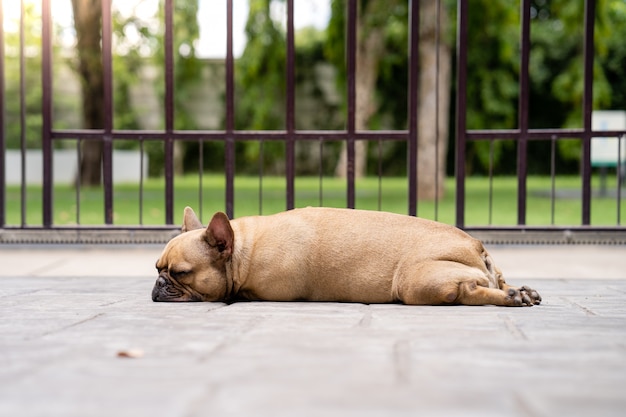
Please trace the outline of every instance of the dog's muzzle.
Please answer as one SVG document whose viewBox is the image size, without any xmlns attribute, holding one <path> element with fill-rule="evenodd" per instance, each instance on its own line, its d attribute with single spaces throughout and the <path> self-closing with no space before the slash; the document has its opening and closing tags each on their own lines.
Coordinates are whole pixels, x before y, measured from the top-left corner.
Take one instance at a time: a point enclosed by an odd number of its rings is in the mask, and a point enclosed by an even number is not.
<svg viewBox="0 0 626 417">
<path fill-rule="evenodd" d="M 168 279 L 161 275 L 157 279 L 154 285 L 152 292 L 152 299 L 154 302 L 161 301 L 176 301 L 183 297 L 184 293 L 179 289 L 174 286 Z"/>
<path fill-rule="evenodd" d="M 193 293 L 187 293 L 183 290 L 179 288 L 163 275 L 159 275 L 154 285 L 152 292 L 152 300 L 155 302 L 187 302 L 202 301 L 202 298 Z"/>
<path fill-rule="evenodd" d="M 159 276 L 156 281 L 153 288 L 152 293 L 152 300 L 155 302 L 160 301 L 159 296 L 163 288 L 167 287 L 167 283 L 166 279 L 161 276 Z"/>
</svg>

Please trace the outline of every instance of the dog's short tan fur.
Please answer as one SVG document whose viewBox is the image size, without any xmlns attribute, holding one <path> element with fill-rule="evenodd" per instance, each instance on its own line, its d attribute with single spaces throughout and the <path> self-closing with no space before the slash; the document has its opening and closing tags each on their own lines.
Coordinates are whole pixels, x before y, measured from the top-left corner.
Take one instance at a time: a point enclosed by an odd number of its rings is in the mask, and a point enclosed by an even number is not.
<svg viewBox="0 0 626 417">
<path fill-rule="evenodd" d="M 401 302 L 408 304 L 449 304 L 518 306 L 540 304 L 541 298 L 537 292 L 527 287 L 515 288 L 508 286 L 481 242 L 455 227 L 419 218 L 389 213 L 346 209 L 314 208 L 297 209 L 269 216 L 244 217 L 230 222 L 224 213 L 216 213 L 207 228 L 203 227 L 193 211 L 187 206 L 184 216 L 183 232 L 168 243 L 156 265 L 159 275 L 152 293 L 153 301 L 226 301 L 249 300 L 290 301 L 296 300 L 377 303 Z"/>
</svg>

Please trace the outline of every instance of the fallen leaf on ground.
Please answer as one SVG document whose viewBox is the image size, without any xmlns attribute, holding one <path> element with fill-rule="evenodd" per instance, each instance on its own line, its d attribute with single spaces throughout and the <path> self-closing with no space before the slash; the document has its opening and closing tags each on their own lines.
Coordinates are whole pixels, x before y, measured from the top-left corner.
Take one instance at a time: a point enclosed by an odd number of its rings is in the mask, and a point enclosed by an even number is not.
<svg viewBox="0 0 626 417">
<path fill-rule="evenodd" d="M 131 358 L 139 358 L 143 357 L 144 353 L 143 350 L 139 349 L 129 349 L 127 350 L 122 350 L 118 351 L 117 355 L 118 357 Z"/>
</svg>

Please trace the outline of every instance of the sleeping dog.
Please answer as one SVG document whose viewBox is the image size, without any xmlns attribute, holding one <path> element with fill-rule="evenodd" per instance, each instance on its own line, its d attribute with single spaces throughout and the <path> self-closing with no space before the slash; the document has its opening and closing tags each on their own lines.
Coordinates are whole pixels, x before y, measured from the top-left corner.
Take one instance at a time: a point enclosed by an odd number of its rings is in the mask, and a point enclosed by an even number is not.
<svg viewBox="0 0 626 417">
<path fill-rule="evenodd" d="M 390 213 L 347 209 L 323 208 L 296 209 L 273 215 L 244 217 L 231 221 L 224 213 L 216 212 L 207 227 L 203 226 L 191 208 L 186 207 L 182 232 L 167 244 L 156 264 L 158 278 L 151 293 L 153 301 L 220 301 L 231 302 L 239 300 L 350 302 L 363 303 L 402 303 L 414 305 L 469 305 L 532 306 L 541 302 L 540 294 L 526 286 L 514 287 L 508 285 L 481 242 L 455 227 L 430 220 Z"/>
</svg>

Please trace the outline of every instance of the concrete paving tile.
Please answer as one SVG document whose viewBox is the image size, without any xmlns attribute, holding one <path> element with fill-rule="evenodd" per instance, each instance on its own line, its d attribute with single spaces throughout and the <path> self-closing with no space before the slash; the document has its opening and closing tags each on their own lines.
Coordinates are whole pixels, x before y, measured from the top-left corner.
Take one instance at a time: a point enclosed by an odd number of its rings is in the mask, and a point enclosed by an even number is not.
<svg viewBox="0 0 626 417">
<path fill-rule="evenodd" d="M 490 245 L 486 247 L 508 280 L 522 286 L 523 282 L 516 282 L 527 278 L 560 278 L 573 280 L 594 278 L 611 279 L 626 279 L 626 247 L 619 245 L 614 246 L 606 245 L 556 245 L 551 246 L 523 245 Z"/>
<path fill-rule="evenodd" d="M 0 262 L 3 266 L 0 276 L 16 276 L 33 277 L 37 276 L 56 277 L 105 276 L 110 277 L 156 277 L 154 265 L 164 245 L 144 245 L 136 246 L 120 245 L 100 246 L 78 245 L 4 245 L 0 251 Z M 487 248 L 509 282 L 515 285 L 523 285 L 525 279 L 531 278 L 571 279 L 611 279 L 622 280 L 626 279 L 626 247 L 605 245 L 488 245 Z"/>
<path fill-rule="evenodd" d="M 152 245 L 130 246 L 125 245 L 99 246 L 77 245 L 16 245 L 14 246 L 4 246 L 0 252 L 0 261 L 3 266 L 0 276 L 47 277 L 72 277 L 91 276 L 95 275 L 117 277 L 121 276 L 132 277 L 152 276 L 155 272 L 154 265 L 164 245 Z"/>
<path fill-rule="evenodd" d="M 542 305 L 529 308 L 471 307 L 444 307 L 326 303 L 154 303 L 149 299 L 154 276 L 84 276 L 78 277 L 0 276 L 0 364 L 0 415 L 31 416 L 280 416 L 412 416 L 416 415 L 475 416 L 578 416 L 621 415 L 626 405 L 623 389 L 626 384 L 626 279 L 529 279 L 525 282 L 539 290 L 544 298 Z M 144 356 L 134 359 L 117 357 L 118 351 L 140 349 Z"/>
</svg>

